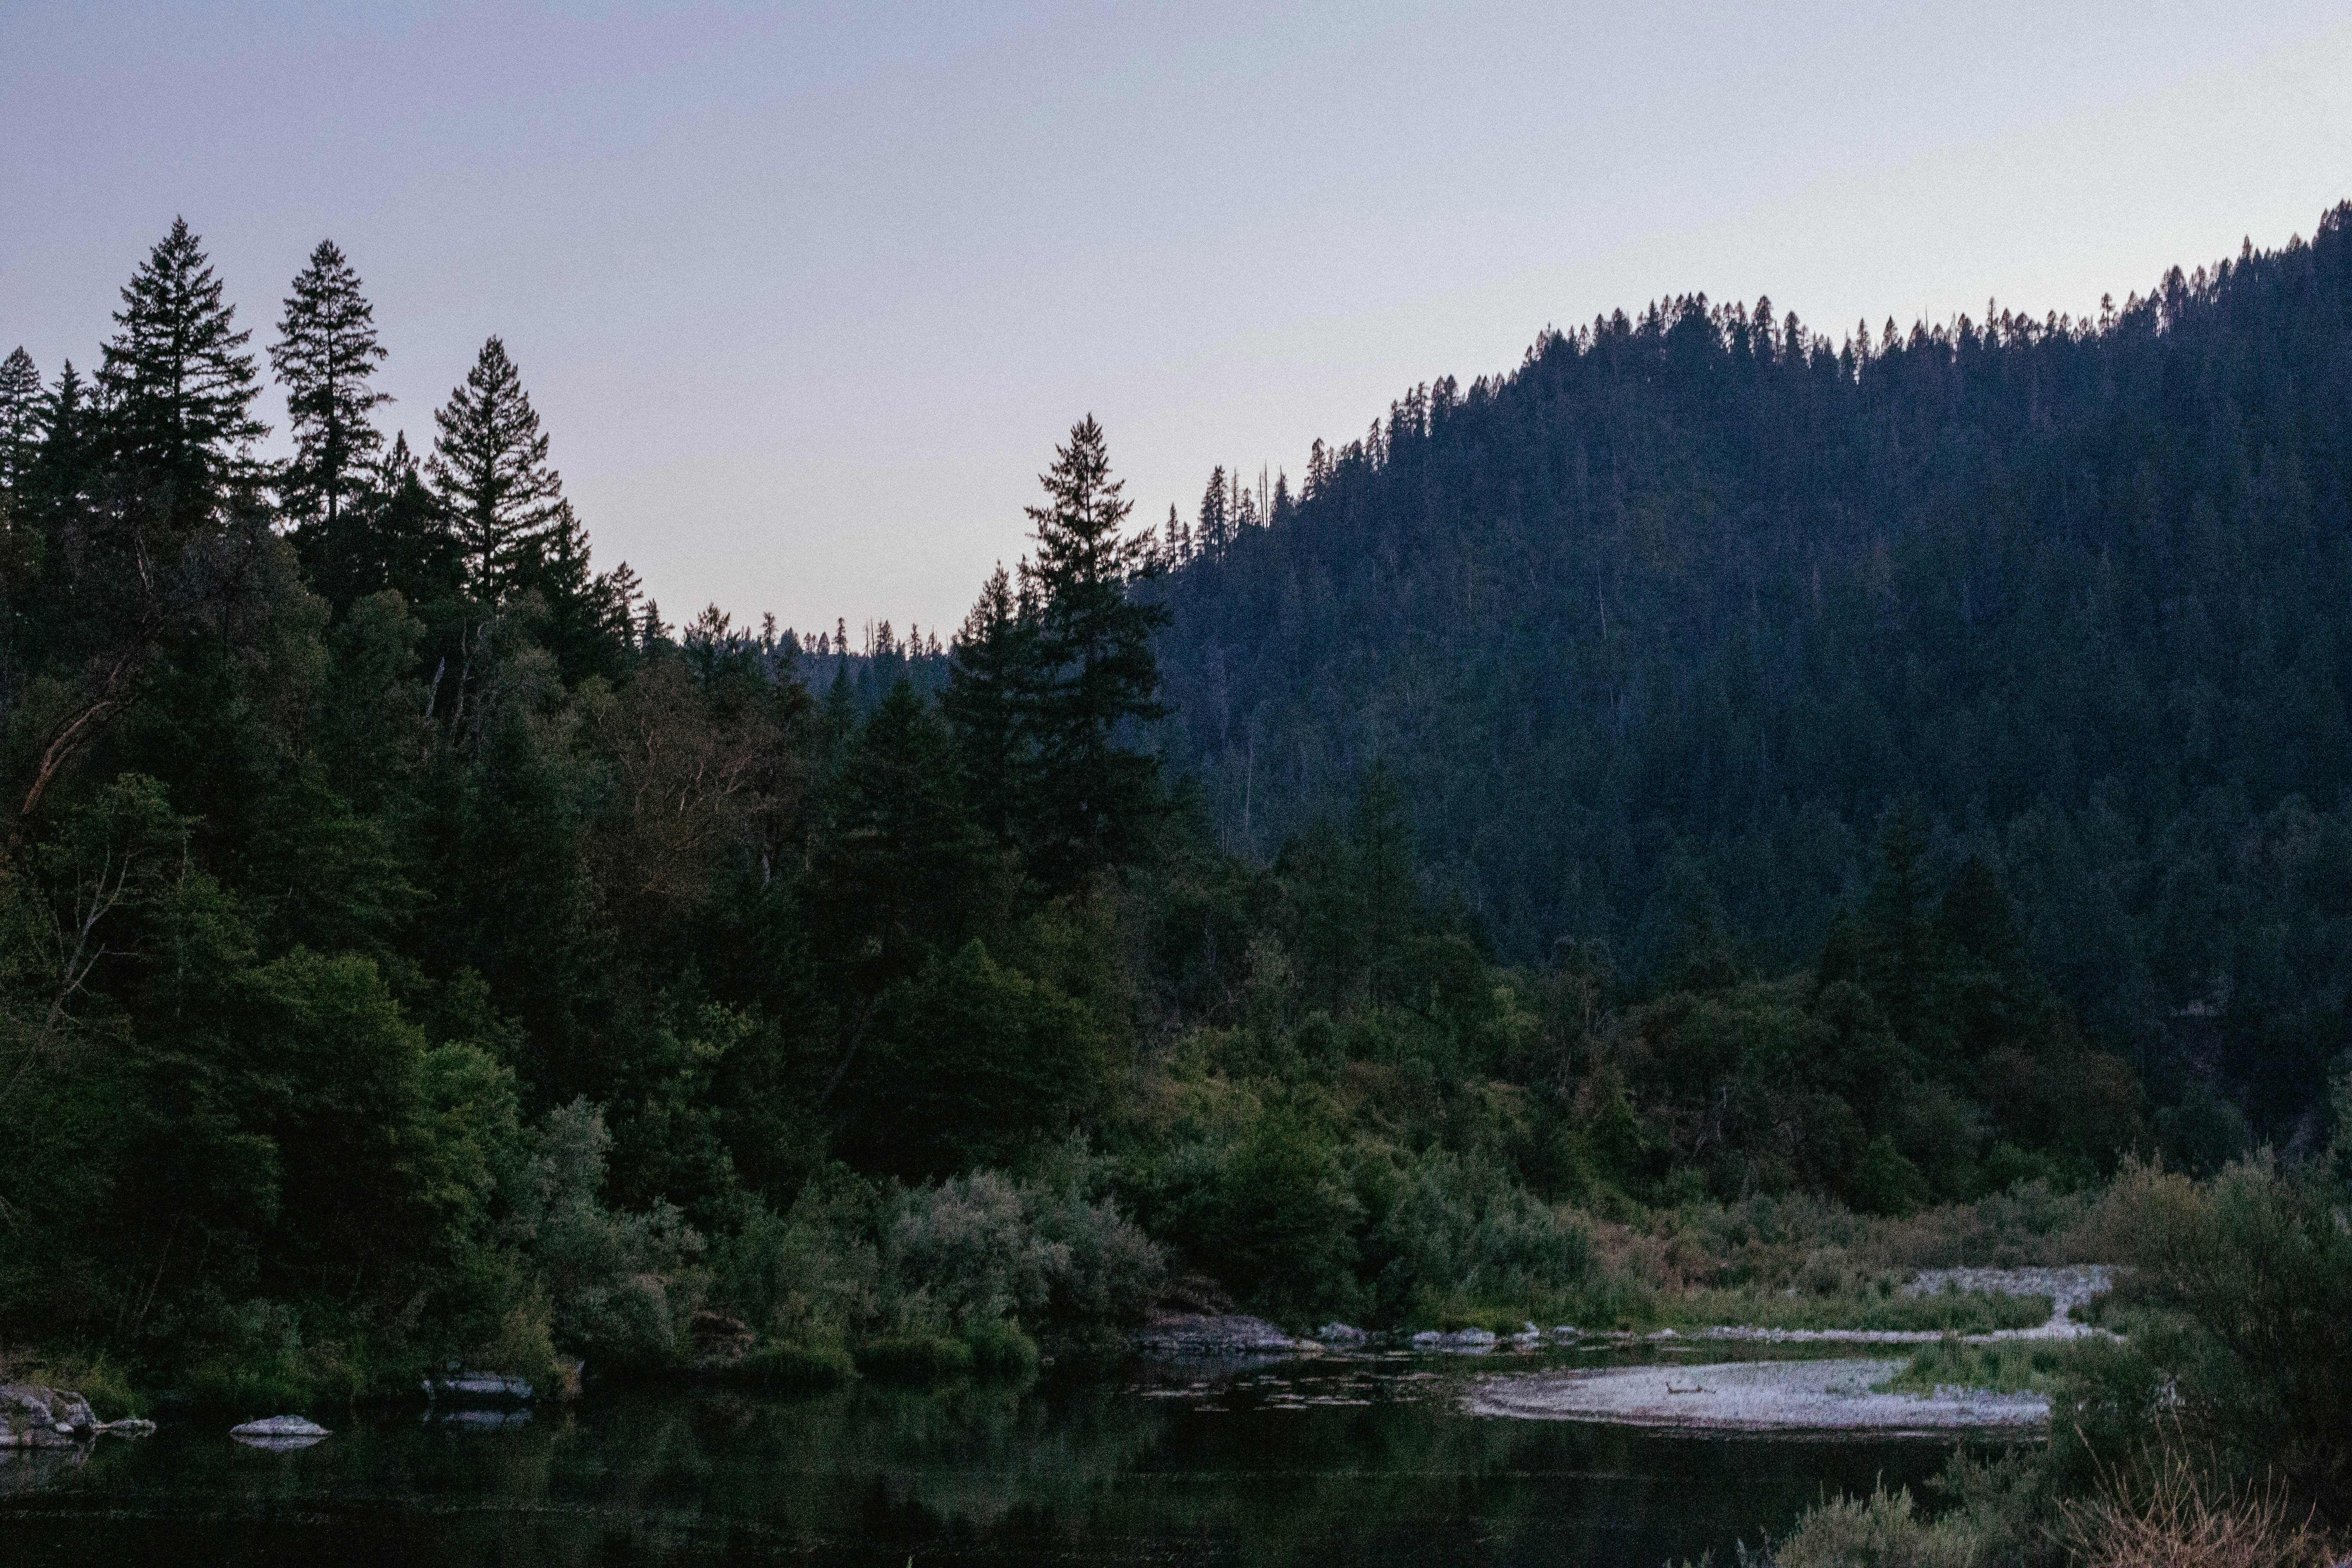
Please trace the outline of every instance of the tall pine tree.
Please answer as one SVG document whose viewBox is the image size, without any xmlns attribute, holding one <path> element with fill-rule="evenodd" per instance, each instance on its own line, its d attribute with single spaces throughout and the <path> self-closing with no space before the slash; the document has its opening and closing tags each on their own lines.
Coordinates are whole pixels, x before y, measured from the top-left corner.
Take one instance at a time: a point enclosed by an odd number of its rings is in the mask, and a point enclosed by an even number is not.
<svg viewBox="0 0 2352 1568">
<path fill-rule="evenodd" d="M 332 240 L 321 240 L 293 283 L 269 360 L 286 392 L 289 419 L 297 451 L 279 476 L 283 509 L 297 523 L 334 531 L 353 498 L 367 483 L 369 468 L 383 438 L 369 419 L 370 411 L 392 399 L 369 383 L 386 353 L 376 337 L 371 304 L 362 293 L 360 279 Z"/>
<path fill-rule="evenodd" d="M 264 472 L 248 453 L 268 429 L 248 412 L 259 387 L 255 358 L 243 351 L 252 333 L 234 328 L 234 313 L 195 235 L 177 217 L 122 292 L 116 335 L 105 347 L 99 376 L 116 478 L 125 500 L 142 521 L 183 540 L 216 518 L 234 492 L 256 487 Z"/>
<path fill-rule="evenodd" d="M 545 618 L 539 627 L 540 641 L 553 654 L 566 680 L 575 683 L 592 673 L 617 682 L 625 674 L 629 629 L 626 609 L 620 606 L 618 594 L 611 578 L 591 574 L 589 541 L 568 500 L 558 501 L 548 527 L 524 550 L 517 578 L 517 588 L 537 592 Z"/>
<path fill-rule="evenodd" d="M 515 587 L 530 550 L 558 520 L 562 481 L 547 461 L 549 442 L 501 340 L 494 335 L 486 342 L 467 380 L 436 416 L 435 454 L 427 465 L 434 489 L 457 532 L 465 564 L 467 593 L 487 605 L 501 604 Z"/>
<path fill-rule="evenodd" d="M 957 735 L 959 758 L 976 816 L 1002 844 L 1013 842 L 1027 821 L 1033 774 L 1024 702 L 1034 682 L 1036 631 L 1034 615 L 1016 595 L 1008 574 L 999 564 L 959 631 L 940 705 Z"/>
<path fill-rule="evenodd" d="M 36 363 L 21 345 L 0 363 L 0 487 L 13 494 L 37 440 L 42 388 Z"/>
<path fill-rule="evenodd" d="M 1049 891 L 1085 890 L 1102 869 L 1131 861 L 1160 802 L 1157 756 L 1129 748 L 1124 732 L 1132 723 L 1156 721 L 1168 710 L 1155 700 L 1160 680 L 1150 638 L 1171 620 L 1165 607 L 1136 598 L 1130 584 L 1159 571 L 1149 531 L 1129 537 L 1120 530 L 1131 509 L 1110 472 L 1103 430 L 1090 415 L 1076 426 L 1050 471 L 1041 477 L 1048 504 L 1026 510 L 1035 528 L 1036 556 L 1022 563 L 1023 588 L 1036 603 L 1034 676 L 1027 712 L 1035 748 L 1037 814 L 1030 854 L 1032 870 Z"/>
</svg>

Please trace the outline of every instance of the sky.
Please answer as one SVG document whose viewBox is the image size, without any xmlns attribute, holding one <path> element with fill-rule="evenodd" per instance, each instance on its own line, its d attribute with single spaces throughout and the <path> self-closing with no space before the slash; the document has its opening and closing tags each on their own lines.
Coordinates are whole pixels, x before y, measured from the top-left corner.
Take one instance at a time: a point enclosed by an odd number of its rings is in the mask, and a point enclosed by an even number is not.
<svg viewBox="0 0 2352 1568">
<path fill-rule="evenodd" d="M 2081 313 L 2241 247 L 2278 247 L 2352 192 L 2352 7 L 2332 4 L 1550 4 L 691 5 L 0 4 L 0 352 L 21 342 L 47 374 L 95 359 L 121 284 L 177 214 L 197 228 L 258 348 L 310 248 L 331 236 L 363 277 L 387 348 L 385 421 L 419 445 L 487 334 L 500 333 L 521 371 L 602 568 L 627 559 L 675 622 L 706 604 L 809 629 L 882 618 L 950 631 L 992 564 L 1021 553 L 1038 474 L 1079 416 L 1098 416 L 1140 523 L 1194 510 L 1212 465 L 1301 472 L 1310 441 L 1351 439 L 1413 383 L 1508 371 L 1539 331 L 1678 293 L 1772 302 L 1821 331 L 2003 307 Z"/>
</svg>

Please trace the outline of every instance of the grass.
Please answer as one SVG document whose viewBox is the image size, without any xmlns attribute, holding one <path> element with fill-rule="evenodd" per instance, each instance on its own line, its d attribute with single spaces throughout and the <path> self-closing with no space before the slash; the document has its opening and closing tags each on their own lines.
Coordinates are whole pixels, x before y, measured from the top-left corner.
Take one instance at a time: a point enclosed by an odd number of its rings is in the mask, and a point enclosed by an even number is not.
<svg viewBox="0 0 2352 1568">
<path fill-rule="evenodd" d="M 90 1405 L 93 1415 L 102 1423 L 147 1415 L 147 1402 L 142 1393 L 133 1384 L 127 1371 L 101 1352 L 94 1355 L 63 1354 L 48 1356 L 26 1373 L 23 1380 L 82 1395 Z"/>
<path fill-rule="evenodd" d="M 2053 1304 L 2048 1296 L 2019 1297 L 1955 1289 L 1922 1295 L 1902 1295 L 1888 1279 L 1875 1285 L 1823 1295 L 1752 1289 L 1700 1289 L 1661 1303 L 1675 1326 L 1738 1326 L 1769 1330 L 1913 1331 L 1971 1334 L 2034 1327 L 2049 1321 Z"/>
<path fill-rule="evenodd" d="M 841 1385 L 857 1375 L 849 1353 L 834 1344 L 810 1346 L 784 1343 L 761 1346 L 744 1357 L 740 1363 L 720 1374 L 728 1381 L 772 1390 L 818 1390 Z"/>
<path fill-rule="evenodd" d="M 1946 1386 L 2008 1393 L 2033 1392 L 2049 1394 L 2068 1363 L 2067 1346 L 2059 1341 L 2015 1341 L 1972 1344 L 1949 1337 L 1916 1353 L 1905 1372 L 1874 1387 L 1874 1391 L 1930 1394 Z"/>
<path fill-rule="evenodd" d="M 1975 1334 L 2039 1326 L 2050 1319 L 2054 1306 L 2047 1295 L 2021 1297 L 1952 1289 L 1924 1295 L 1903 1294 L 1900 1277 L 1889 1274 L 1843 1280 L 1830 1290 L 1778 1289 L 1759 1286 L 1661 1290 L 1622 1280 L 1596 1280 L 1564 1304 L 1557 1301 L 1501 1305 L 1438 1301 L 1422 1303 L 1405 1326 L 1446 1331 L 1482 1327 L 1507 1337 L 1532 1320 L 1540 1329 L 1564 1322 L 1592 1331 L 1744 1327 L 1762 1330 L 1899 1331 Z"/>
</svg>

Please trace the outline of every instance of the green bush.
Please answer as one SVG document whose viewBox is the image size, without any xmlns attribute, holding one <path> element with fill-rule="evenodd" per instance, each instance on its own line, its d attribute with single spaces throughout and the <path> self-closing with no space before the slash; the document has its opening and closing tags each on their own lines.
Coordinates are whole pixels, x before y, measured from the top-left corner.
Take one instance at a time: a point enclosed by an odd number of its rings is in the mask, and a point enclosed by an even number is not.
<svg viewBox="0 0 2352 1568">
<path fill-rule="evenodd" d="M 729 1381 L 775 1391 L 819 1390 L 841 1385 L 856 1376 L 856 1367 L 851 1356 L 838 1345 L 770 1344 L 759 1347 L 721 1374 Z"/>
<path fill-rule="evenodd" d="M 1351 1305 L 1355 1298 L 1356 1227 L 1363 1214 L 1328 1132 L 1292 1107 L 1261 1109 L 1230 1147 L 1200 1151 L 1198 1185 L 1178 1207 L 1177 1223 L 1189 1252 L 1257 1309 L 1288 1320 Z"/>
<path fill-rule="evenodd" d="M 698 1265 L 705 1245 L 677 1207 L 657 1198 L 647 1213 L 614 1212 L 600 1200 L 612 1142 L 600 1110 L 582 1099 L 551 1111 L 536 1135 L 534 1153 L 519 1173 L 509 1230 L 541 1268 L 551 1296 L 556 1340 L 608 1367 L 648 1371 L 680 1366 L 690 1352 L 689 1322 L 704 1299 L 709 1279 Z"/>
<path fill-rule="evenodd" d="M 1367 1246 L 1375 1258 L 1385 1258 L 1377 1285 L 1382 1318 L 1418 1323 L 1465 1319 L 1483 1309 L 1501 1311 L 1513 1327 L 1528 1317 L 1555 1319 L 1591 1269 L 1591 1238 L 1586 1227 L 1559 1207 L 1535 1197 L 1499 1166 L 1433 1150 L 1411 1163 Z"/>
<path fill-rule="evenodd" d="M 980 1376 L 1018 1381 L 1035 1375 L 1041 1360 L 1038 1345 L 1014 1322 L 1005 1319 L 968 1326 L 963 1336 L 971 1351 L 972 1370 Z"/>
<path fill-rule="evenodd" d="M 2346 1193 L 2319 1168 L 2285 1169 L 2266 1152 L 2227 1167 L 2208 1184 L 2151 1166 L 2127 1166 L 2108 1193 L 2103 1221 L 2108 1246 L 2142 1275 L 2135 1293 L 2164 1312 L 2139 1334 L 2135 1348 L 2168 1384 L 2160 1405 L 2189 1438 L 2213 1452 L 2224 1482 L 2256 1481 L 2272 1471 L 2337 1519 L 2352 1516 L 2352 1230 L 2346 1224 Z M 2124 1419 L 2138 1394 L 2128 1389 L 2119 1404 L 2115 1438 L 2143 1442 Z M 2101 1448 L 2112 1464 L 2119 1450 Z"/>
<path fill-rule="evenodd" d="M 127 1370 L 101 1351 L 94 1354 L 67 1353 L 46 1356 L 24 1377 L 26 1381 L 82 1394 L 99 1421 L 107 1422 L 144 1415 L 148 1408 L 145 1394 L 136 1386 Z"/>
<path fill-rule="evenodd" d="M 860 1345 L 854 1354 L 856 1369 L 878 1380 L 906 1383 L 937 1382 L 971 1374 L 976 1364 L 973 1348 L 962 1339 L 936 1334 L 910 1333 L 882 1336 Z"/>
<path fill-rule="evenodd" d="M 1919 1518 L 1907 1487 L 1890 1494 L 1880 1484 L 1866 1500 L 1838 1497 L 1806 1512 L 1775 1554 L 1776 1568 L 1975 1568 L 1986 1560 L 1985 1542 L 1964 1514 L 1949 1514 L 1933 1521 Z"/>
</svg>

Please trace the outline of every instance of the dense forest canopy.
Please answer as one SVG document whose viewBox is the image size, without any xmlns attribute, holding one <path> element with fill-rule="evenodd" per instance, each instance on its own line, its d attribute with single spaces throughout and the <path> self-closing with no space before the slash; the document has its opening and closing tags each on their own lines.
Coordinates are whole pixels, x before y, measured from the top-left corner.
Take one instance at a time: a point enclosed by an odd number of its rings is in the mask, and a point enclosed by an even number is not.
<svg viewBox="0 0 2352 1568">
<path fill-rule="evenodd" d="M 1973 1204 L 2042 1238 L 2136 1157 L 2207 1174 L 2269 1136 L 2317 1181 L 2352 1168 L 2352 1077 L 2321 1088 L 2346 1045 L 2352 858 L 2345 792 L 2352 208 L 2311 242 L 2181 278 L 2095 322 L 1995 321 L 1828 342 L 1771 312 L 1685 300 L 1543 340 L 1509 378 L 1414 391 L 1362 442 L 1313 455 L 1299 494 L 1215 475 L 1196 519 L 1139 530 L 1091 416 L 1052 454 L 1023 559 L 989 577 L 958 632 L 743 629 L 715 606 L 674 626 L 625 563 L 599 572 L 515 357 L 491 335 L 417 444 L 381 421 L 380 343 L 355 262 L 321 242 L 258 346 L 184 222 L 137 266 L 94 369 L 0 364 L 0 1358 L 21 1348 L 250 1411 L 402 1388 L 448 1358 L 547 1375 L 698 1368 L 784 1381 L 1103 1354 L 1164 1290 L 1234 1298 L 1289 1322 L 1654 1321 L 1700 1286 L 1787 1311 L 1801 1242 Z M 258 456 L 263 357 L 286 392 L 291 457 Z M 1822 1276 L 1854 1310 L 1892 1310 L 1839 1264 Z"/>
<path fill-rule="evenodd" d="M 2082 321 L 2011 313 L 1831 338 L 1774 310 L 1682 297 L 1542 336 L 1511 374 L 1413 388 L 1361 440 L 1313 453 L 1297 496 L 1215 478 L 1194 521 L 1173 522 L 1172 628 L 1162 639 L 1172 756 L 1203 778 L 1224 841 L 1267 856 L 1378 759 L 1400 775 L 1435 889 L 1461 899 L 1507 959 L 1538 960 L 1562 937 L 1605 942 L 1636 985 L 1662 989 L 1691 899 L 1717 909 L 1739 964 L 1769 974 L 1808 960 L 1866 878 L 1879 822 L 1901 800 L 1918 806 L 1938 876 L 1986 856 L 2019 902 L 2027 946 L 2096 1041 L 2158 1079 L 2216 1068 L 2282 1137 L 2317 1102 L 2324 1064 L 2347 1044 L 2352 963 L 2352 207 L 2336 207 L 2308 241 L 2198 268 Z"/>
</svg>

